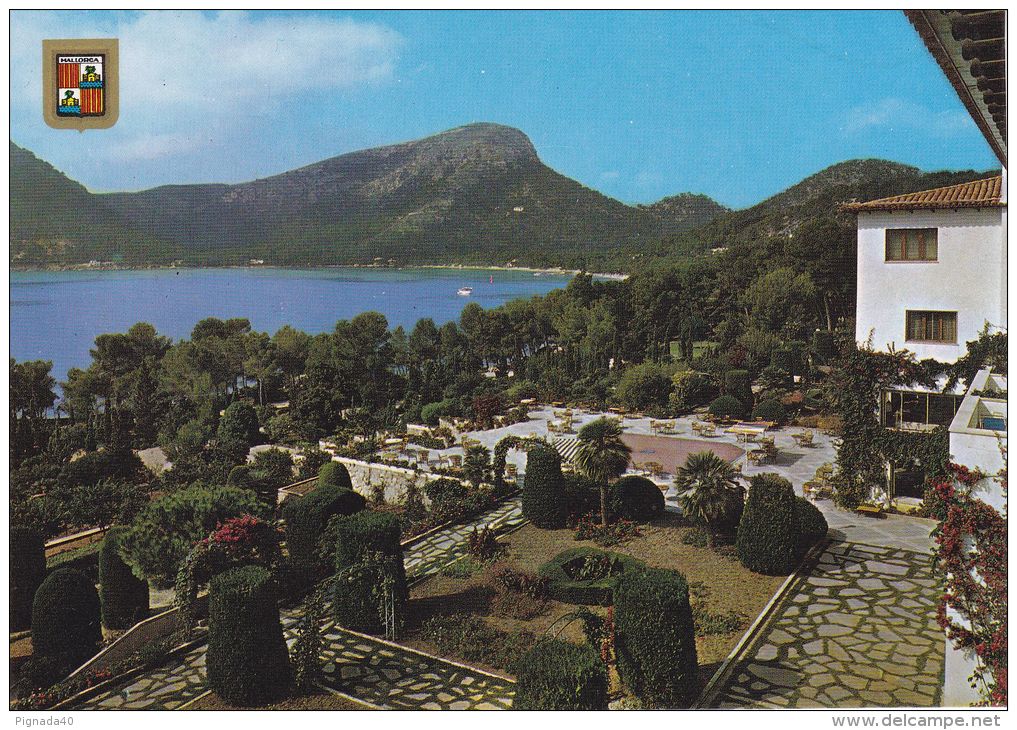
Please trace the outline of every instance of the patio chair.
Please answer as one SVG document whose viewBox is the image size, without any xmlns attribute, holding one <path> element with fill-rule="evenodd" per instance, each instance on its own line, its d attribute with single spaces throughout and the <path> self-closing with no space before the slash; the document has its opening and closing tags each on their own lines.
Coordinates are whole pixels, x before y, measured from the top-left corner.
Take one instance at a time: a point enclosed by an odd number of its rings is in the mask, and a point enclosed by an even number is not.
<svg viewBox="0 0 1017 730">
<path fill-rule="evenodd" d="M 717 435 L 716 426 L 711 423 L 709 424 L 703 424 L 699 431 L 700 435 L 707 437 L 713 437 Z"/>
<path fill-rule="evenodd" d="M 804 431 L 804 432 L 792 434 L 792 437 L 800 447 L 809 447 L 813 446 L 814 435 L 812 431 Z"/>
</svg>

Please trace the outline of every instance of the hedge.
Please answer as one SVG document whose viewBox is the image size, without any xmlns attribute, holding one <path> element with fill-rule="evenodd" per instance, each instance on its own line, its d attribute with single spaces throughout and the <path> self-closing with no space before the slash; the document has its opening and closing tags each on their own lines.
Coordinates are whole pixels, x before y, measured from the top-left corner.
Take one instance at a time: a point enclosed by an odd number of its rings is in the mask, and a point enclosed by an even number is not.
<svg viewBox="0 0 1017 730">
<path fill-rule="evenodd" d="M 566 603 L 584 605 L 611 605 L 614 599 L 613 590 L 620 575 L 646 567 L 640 560 L 621 554 L 585 547 L 580 547 L 563 551 L 539 567 L 538 575 L 549 579 L 548 596 Z M 603 576 L 584 579 L 577 576 L 584 565 L 590 566 L 595 561 L 602 561 L 606 570 Z"/>
<path fill-rule="evenodd" d="M 44 542 L 41 533 L 31 527 L 11 526 L 9 534 L 9 594 L 10 610 L 9 623 L 11 632 L 27 628 L 31 624 L 33 599 L 37 590 L 46 578 L 46 563 Z"/>
<path fill-rule="evenodd" d="M 556 639 L 545 638 L 540 641 L 518 661 L 517 681 L 512 707 L 517 710 L 602 710 L 607 708 L 608 677 L 606 668 L 595 650 L 587 644 L 580 646 Z"/>
<path fill-rule="evenodd" d="M 632 475 L 620 479 L 610 488 L 609 503 L 614 516 L 642 523 L 649 522 L 659 517 L 664 513 L 665 505 L 664 495 L 658 486 L 648 478 Z"/>
<path fill-rule="evenodd" d="M 333 605 L 337 622 L 344 627 L 369 633 L 380 633 L 384 628 L 377 609 L 378 602 L 373 593 L 379 577 L 369 571 L 361 572 L 354 569 L 364 561 L 368 553 L 379 554 L 390 563 L 395 581 L 394 589 L 397 617 L 408 598 L 408 590 L 400 541 L 401 529 L 398 518 L 390 513 L 364 511 L 350 516 L 337 518 L 333 524 L 336 537 L 335 556 L 335 568 L 338 577 Z"/>
<path fill-rule="evenodd" d="M 783 423 L 786 417 L 786 410 L 780 401 L 776 399 L 771 398 L 762 400 L 755 406 L 752 414 L 754 418 L 758 420 L 769 421 L 779 424 Z"/>
<path fill-rule="evenodd" d="M 686 580 L 679 572 L 648 568 L 621 574 L 614 590 L 615 645 L 619 675 L 626 686 L 646 703 L 654 707 L 677 708 L 688 707 L 698 692 L 698 665 L 695 641 L 695 630 Z"/>
<path fill-rule="evenodd" d="M 61 552 L 51 556 L 46 559 L 47 574 L 61 568 L 70 568 L 83 574 L 94 582 L 98 584 L 98 560 L 102 542 L 100 541 Z"/>
<path fill-rule="evenodd" d="M 746 410 L 744 405 L 741 401 L 734 397 L 729 395 L 723 395 L 712 401 L 709 407 L 709 413 L 715 417 L 726 418 L 743 418 Z"/>
<path fill-rule="evenodd" d="M 353 490 L 353 484 L 348 470 L 342 463 L 335 461 L 330 461 L 322 465 L 318 473 L 318 479 L 317 484 L 318 488 L 325 487 L 332 487 Z"/>
<path fill-rule="evenodd" d="M 76 668 L 97 653 L 102 639 L 100 623 L 100 601 L 94 585 L 87 577 L 74 570 L 63 568 L 55 571 L 47 577 L 35 594 L 32 609 L 31 628 L 34 659 L 51 662 L 51 668 L 55 675 L 63 675 Z"/>
<path fill-rule="evenodd" d="M 754 572 L 771 575 L 785 575 L 791 572 L 798 544 L 795 532 L 795 494 L 789 481 L 775 474 L 769 473 L 752 476 L 748 497 L 738 529 L 736 544 L 738 555 L 743 565 Z"/>
<path fill-rule="evenodd" d="M 803 497 L 796 497 L 794 514 L 795 532 L 797 537 L 796 552 L 796 557 L 801 558 L 814 545 L 826 536 L 828 531 L 828 524 L 822 512 L 813 504 Z"/>
<path fill-rule="evenodd" d="M 232 517 L 249 514 L 263 519 L 268 511 L 253 492 L 233 487 L 207 487 L 199 482 L 185 489 L 171 493 L 147 505 L 132 524 L 130 531 L 122 538 L 122 552 L 126 561 L 143 575 L 160 585 L 172 585 L 180 568 L 194 544 L 207 536 L 221 523 Z"/>
<path fill-rule="evenodd" d="M 209 595 L 208 646 L 206 660 L 208 685 L 219 697 L 236 706 L 254 706 L 267 704 L 287 696 L 292 686 L 288 652 L 279 616 L 276 589 L 269 572 L 260 566 L 245 566 L 224 572 L 212 580 Z"/>
<path fill-rule="evenodd" d="M 282 515 L 286 524 L 286 541 L 292 575 L 303 585 L 309 585 L 327 574 L 332 566 L 322 565 L 316 553 L 319 541 L 330 519 L 338 515 L 351 515 L 364 509 L 366 501 L 362 495 L 337 485 L 329 478 L 324 486 L 320 485 L 321 476 L 319 476 L 319 485 L 315 490 L 304 496 L 287 500 L 283 506 Z M 322 469 L 322 476 L 325 472 L 327 463 Z"/>
<path fill-rule="evenodd" d="M 527 455 L 527 461 L 522 490 L 522 514 L 537 527 L 547 529 L 561 528 L 565 525 L 567 513 L 564 482 L 561 470 L 561 456 L 552 446 L 538 445 L 530 450 Z"/>
<path fill-rule="evenodd" d="M 100 546 L 98 560 L 102 624 L 107 628 L 116 630 L 127 629 L 145 617 L 149 609 L 149 587 L 147 582 L 136 577 L 131 568 L 123 559 L 120 553 L 120 544 L 128 530 L 124 527 L 114 527 L 108 531 Z"/>
</svg>

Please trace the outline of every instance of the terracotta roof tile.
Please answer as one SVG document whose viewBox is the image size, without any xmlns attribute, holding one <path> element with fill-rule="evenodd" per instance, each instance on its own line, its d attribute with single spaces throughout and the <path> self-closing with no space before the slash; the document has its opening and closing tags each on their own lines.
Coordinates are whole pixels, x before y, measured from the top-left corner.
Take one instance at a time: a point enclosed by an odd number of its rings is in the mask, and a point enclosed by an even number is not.
<svg viewBox="0 0 1017 730">
<path fill-rule="evenodd" d="M 1001 200 L 1002 176 L 995 177 L 929 190 L 888 197 L 867 202 L 854 202 L 841 204 L 841 210 L 852 212 L 928 209 L 992 207 L 1000 207 L 1005 205 Z"/>
</svg>

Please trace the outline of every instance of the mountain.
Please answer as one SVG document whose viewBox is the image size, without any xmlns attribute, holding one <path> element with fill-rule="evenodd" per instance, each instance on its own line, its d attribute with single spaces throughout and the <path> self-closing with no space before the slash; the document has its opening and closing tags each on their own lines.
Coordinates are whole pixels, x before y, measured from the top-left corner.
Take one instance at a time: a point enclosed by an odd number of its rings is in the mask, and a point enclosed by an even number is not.
<svg viewBox="0 0 1017 730">
<path fill-rule="evenodd" d="M 705 225 L 722 214 L 730 212 L 730 209 L 705 195 L 690 193 L 682 193 L 664 198 L 650 205 L 639 207 L 650 212 L 660 220 L 665 233 L 671 234 Z"/>
<path fill-rule="evenodd" d="M 10 259 L 13 264 L 26 266 L 85 262 L 95 260 L 140 264 L 151 258 L 160 261 L 172 259 L 175 247 L 161 238 L 138 230 L 92 193 L 28 151 L 10 142 Z"/>
<path fill-rule="evenodd" d="M 834 165 L 749 208 L 732 211 L 705 196 L 685 192 L 648 205 L 630 206 L 592 190 L 544 165 L 526 134 L 510 127 L 487 123 L 464 126 L 419 140 L 345 154 L 281 174 L 241 184 L 170 185 L 134 193 L 93 194 L 29 152 L 11 143 L 11 260 L 14 265 L 73 264 L 95 259 L 159 265 L 179 258 L 190 264 L 239 264 L 255 258 L 274 264 L 315 265 L 368 263 L 393 259 L 399 264 L 444 263 L 498 264 L 513 260 L 522 265 L 627 271 L 655 259 L 701 255 L 717 248 L 741 248 L 750 259 L 769 256 L 802 229 L 810 236 L 831 236 L 846 261 L 853 254 L 854 218 L 837 212 L 837 204 L 854 199 L 865 200 L 977 179 L 991 173 L 970 171 L 930 173 L 886 160 L 854 160 Z"/>
<path fill-rule="evenodd" d="M 543 164 L 529 139 L 519 130 L 495 124 L 472 124 L 416 141 L 350 153 L 267 178 L 236 185 L 174 185 L 133 193 L 119 193 L 102 196 L 107 205 L 140 229 L 168 237 L 186 247 L 188 259 L 198 261 L 263 259 L 273 263 L 302 264 L 368 263 L 378 258 L 406 263 L 501 263 L 514 259 L 521 264 L 580 266 L 591 260 L 603 260 L 642 242 L 698 225 L 709 218 L 712 200 L 697 200 L 686 213 L 676 206 L 657 209 L 627 206 L 558 173 Z"/>
</svg>

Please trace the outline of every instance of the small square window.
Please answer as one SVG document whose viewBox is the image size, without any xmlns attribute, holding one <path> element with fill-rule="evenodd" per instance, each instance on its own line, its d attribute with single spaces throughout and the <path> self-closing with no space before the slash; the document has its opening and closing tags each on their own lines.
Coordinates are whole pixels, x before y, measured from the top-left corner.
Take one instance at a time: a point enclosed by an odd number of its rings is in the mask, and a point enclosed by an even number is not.
<svg viewBox="0 0 1017 730">
<path fill-rule="evenodd" d="M 887 229 L 885 243 L 885 261 L 895 261 L 933 262 L 938 260 L 938 230 L 934 228 L 924 228 L 922 229 Z"/>
<path fill-rule="evenodd" d="M 955 344 L 957 340 L 957 312 L 933 311 L 906 311 L 906 341 L 916 341 L 935 342 Z"/>
</svg>

